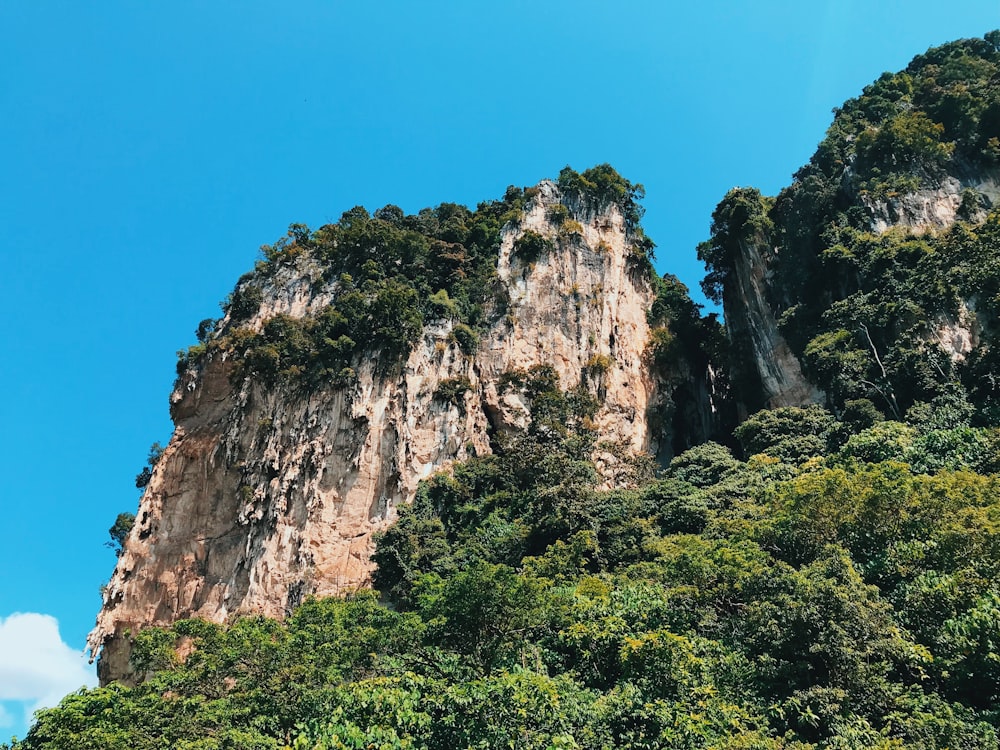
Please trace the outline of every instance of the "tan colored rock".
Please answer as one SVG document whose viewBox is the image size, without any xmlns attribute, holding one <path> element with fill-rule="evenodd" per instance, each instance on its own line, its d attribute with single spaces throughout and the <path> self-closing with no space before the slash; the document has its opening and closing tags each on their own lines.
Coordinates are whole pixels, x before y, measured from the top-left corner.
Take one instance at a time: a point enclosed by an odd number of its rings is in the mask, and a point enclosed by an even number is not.
<svg viewBox="0 0 1000 750">
<path fill-rule="evenodd" d="M 972 301 L 960 301 L 959 311 L 957 315 L 942 315 L 936 321 L 928 340 L 938 344 L 953 362 L 963 362 L 972 351 L 980 346 L 981 340 L 982 328 Z"/>
<path fill-rule="evenodd" d="M 475 356 L 466 356 L 449 339 L 450 321 L 429 323 L 398 374 L 386 375 L 371 360 L 357 363 L 357 384 L 349 389 L 323 389 L 306 394 L 286 384 L 270 389 L 252 382 L 230 383 L 234 366 L 219 354 L 179 378 L 171 402 L 176 429 L 142 498 L 136 522 L 110 583 L 89 644 L 93 654 L 102 648 L 101 682 L 128 677 L 128 631 L 194 616 L 220 622 L 248 612 L 282 618 L 306 595 L 333 595 L 370 584 L 372 535 L 393 521 L 399 504 L 412 501 L 418 482 L 455 461 L 490 451 L 488 430 L 523 428 L 527 412 L 516 395 L 499 393 L 498 381 L 503 372 L 545 363 L 555 367 L 564 388 L 576 387 L 592 357 L 607 357 L 611 364 L 598 383 L 585 384 L 604 398 L 596 420 L 602 438 L 623 442 L 634 451 L 658 451 L 647 417 L 665 396 L 644 362 L 649 331 L 645 315 L 655 293 L 634 259 L 622 216 L 615 206 L 596 212 L 583 205 L 570 205 L 582 228 L 579 233 L 564 233 L 548 219 L 547 207 L 562 200 L 554 183 L 544 181 L 519 225 L 504 228 L 497 272 L 510 297 L 509 311 L 483 337 Z M 264 289 L 264 304 L 249 326 L 257 328 L 278 312 L 298 316 L 319 312 L 333 298 L 329 288 L 313 289 L 320 269 L 308 258 L 281 268 Z M 528 228 L 553 239 L 556 248 L 530 268 L 511 256 L 514 242 Z M 472 385 L 461 409 L 433 397 L 442 380 L 466 376 Z"/>
<path fill-rule="evenodd" d="M 890 199 L 877 201 L 862 197 L 861 201 L 871 216 L 872 230 L 880 234 L 898 226 L 917 232 L 947 228 L 958 219 L 965 190 L 973 190 L 985 199 L 987 205 L 995 205 L 1000 196 L 1000 178 L 995 174 L 983 174 L 960 178 L 950 175 L 945 177 L 936 185 L 922 188 Z"/>
</svg>

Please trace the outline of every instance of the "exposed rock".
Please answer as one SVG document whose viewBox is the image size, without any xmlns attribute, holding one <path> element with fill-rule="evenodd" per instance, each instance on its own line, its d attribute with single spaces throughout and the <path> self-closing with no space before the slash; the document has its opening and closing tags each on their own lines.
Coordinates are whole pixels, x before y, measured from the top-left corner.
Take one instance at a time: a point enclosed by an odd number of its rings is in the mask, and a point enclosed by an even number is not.
<svg viewBox="0 0 1000 750">
<path fill-rule="evenodd" d="M 759 235 L 741 244 L 725 294 L 725 319 L 729 338 L 746 357 L 738 366 L 749 369 L 759 382 L 760 402 L 743 408 L 773 408 L 823 402 L 824 394 L 808 381 L 798 360 L 779 330 L 768 294 L 772 272 L 778 253 L 767 237 Z M 959 219 L 981 220 L 1000 197 L 1000 175 L 990 172 L 961 176 L 946 175 L 938 184 L 884 201 L 875 201 L 864 195 L 856 196 L 869 215 L 873 232 L 880 233 L 899 227 L 916 232 L 945 229 Z M 959 315 L 940 318 L 927 337 L 928 342 L 940 344 L 954 361 L 960 361 L 979 344 L 981 326 L 972 301 L 965 300 Z M 844 176 L 844 188 L 854 194 L 850 170 Z"/>
<path fill-rule="evenodd" d="M 985 214 L 984 209 L 993 206 L 1000 197 L 1000 180 L 993 174 L 967 176 L 962 179 L 951 175 L 944 177 L 938 184 L 885 200 L 876 201 L 862 195 L 861 202 L 870 215 L 872 230 L 880 234 L 894 227 L 902 227 L 915 231 L 934 230 L 948 227 L 961 217 L 963 202 L 969 194 L 976 197 L 968 218 L 980 218 Z"/>
<path fill-rule="evenodd" d="M 973 350 L 979 346 L 982 331 L 973 302 L 962 302 L 957 316 L 947 315 L 941 316 L 936 320 L 931 334 L 928 338 L 939 345 L 948 355 L 953 362 L 962 362 Z"/>
<path fill-rule="evenodd" d="M 872 218 L 872 230 L 881 233 L 898 226 L 916 232 L 946 229 L 959 219 L 981 221 L 1000 198 L 1000 176 L 994 171 L 957 176 L 951 175 L 944 177 L 937 185 L 923 188 L 887 201 L 862 201 Z M 976 312 L 974 300 L 963 300 L 958 315 L 941 316 L 935 321 L 926 337 L 928 342 L 939 345 L 954 362 L 962 362 L 971 351 L 979 346 L 982 326 Z"/>
<path fill-rule="evenodd" d="M 634 255 L 622 215 L 614 205 L 599 211 L 568 201 L 574 221 L 569 230 L 550 221 L 547 208 L 563 199 L 554 183 L 544 181 L 519 224 L 504 228 L 496 271 L 510 304 L 482 338 L 476 353 L 467 357 L 449 337 L 453 323 L 442 319 L 427 325 L 399 372 L 387 373 L 372 360 L 357 361 L 355 386 L 302 391 L 289 384 L 268 388 L 247 379 L 233 384 L 234 364 L 218 354 L 181 376 L 171 397 L 175 431 L 142 498 L 136 522 L 105 594 L 104 606 L 88 642 L 93 653 L 102 648 L 101 682 L 128 678 L 128 631 L 192 616 L 221 622 L 246 612 L 281 618 L 306 596 L 336 594 L 369 584 L 374 533 L 393 521 L 399 504 L 410 502 L 420 481 L 453 462 L 490 451 L 489 431 L 523 428 L 528 414 L 516 394 L 502 393 L 498 380 L 507 371 L 552 364 L 566 389 L 583 383 L 602 399 L 596 422 L 601 438 L 637 451 L 669 452 L 669 443 L 651 430 L 649 417 L 669 401 L 668 384 L 650 373 L 645 354 L 649 331 L 646 314 L 655 292 Z M 280 268 L 264 288 L 261 309 L 246 325 L 258 329 L 276 313 L 300 316 L 317 313 L 333 299 L 315 262 L 306 258 Z M 515 239 L 529 229 L 553 240 L 554 249 L 529 266 L 512 256 Z M 466 377 L 471 387 L 457 404 L 434 397 L 442 381 Z M 597 360 L 611 364 L 595 378 L 587 366 Z"/>
<path fill-rule="evenodd" d="M 733 271 L 727 282 L 725 301 L 725 318 L 728 337 L 748 355 L 748 361 L 741 362 L 741 367 L 752 368 L 759 380 L 762 406 L 769 408 L 817 403 L 822 400 L 823 394 L 805 378 L 798 360 L 781 334 L 767 296 L 771 265 L 776 258 L 776 253 L 766 242 L 767 238 L 760 236 L 740 243 L 740 251 L 735 261 Z"/>
</svg>

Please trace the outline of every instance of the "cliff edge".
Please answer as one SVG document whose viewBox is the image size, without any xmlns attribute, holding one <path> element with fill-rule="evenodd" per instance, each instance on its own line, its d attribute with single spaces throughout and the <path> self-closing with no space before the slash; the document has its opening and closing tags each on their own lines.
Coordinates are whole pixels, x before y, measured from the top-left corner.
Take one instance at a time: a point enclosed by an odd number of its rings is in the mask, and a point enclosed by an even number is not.
<svg viewBox="0 0 1000 750">
<path fill-rule="evenodd" d="M 599 459 L 611 485 L 620 457 L 642 452 L 669 458 L 672 386 L 705 378 L 679 362 L 673 373 L 658 373 L 649 367 L 647 313 L 656 297 L 656 282 L 640 235 L 618 202 L 595 200 L 546 180 L 518 196 L 515 214 L 499 228 L 489 288 L 475 329 L 459 321 L 454 300 L 438 291 L 408 350 L 388 363 L 384 351 L 361 342 L 327 382 L 305 379 L 298 364 L 276 375 L 260 363 L 286 355 L 281 346 L 333 309 L 345 309 L 358 281 L 333 274 L 318 249 L 287 245 L 238 285 L 225 316 L 202 346 L 183 360 L 171 401 L 175 432 L 154 469 L 88 642 L 93 654 L 100 650 L 101 683 L 129 678 L 129 631 L 195 616 L 220 622 L 245 613 L 283 617 L 308 595 L 334 595 L 370 584 L 374 534 L 393 522 L 397 506 L 411 501 L 420 481 L 456 461 L 490 452 L 492 433 L 523 428 L 529 415 L 521 395 L 505 385 L 512 374 L 551 365 L 564 389 L 583 388 L 601 403 L 594 421 L 605 452 Z M 684 405 L 705 425 L 712 421 L 707 384 L 685 388 L 702 394 L 704 403 Z M 266 337 L 276 321 L 286 328 L 278 345 Z M 248 316 L 242 306 L 249 297 L 257 305 Z M 459 252 L 454 241 L 439 252 Z M 343 232 L 332 246 L 347 244 Z"/>
</svg>

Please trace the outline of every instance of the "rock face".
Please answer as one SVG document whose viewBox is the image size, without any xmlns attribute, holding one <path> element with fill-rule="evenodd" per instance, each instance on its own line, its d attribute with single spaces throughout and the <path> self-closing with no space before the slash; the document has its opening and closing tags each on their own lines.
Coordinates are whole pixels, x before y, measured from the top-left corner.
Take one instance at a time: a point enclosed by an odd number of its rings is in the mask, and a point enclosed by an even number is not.
<svg viewBox="0 0 1000 750">
<path fill-rule="evenodd" d="M 861 200 L 871 219 L 871 225 L 874 232 L 881 233 L 895 227 L 902 227 L 915 231 L 934 230 L 948 227 L 961 217 L 964 199 L 975 196 L 972 206 L 966 206 L 970 219 L 983 214 L 983 209 L 995 205 L 1000 195 L 1000 183 L 996 174 L 975 174 L 960 177 L 950 175 L 943 178 L 937 186 L 927 187 L 885 201 Z"/>
<path fill-rule="evenodd" d="M 646 314 L 654 295 L 650 279 L 636 260 L 621 212 L 614 205 L 597 211 L 562 197 L 553 182 L 542 182 L 519 224 L 504 228 L 496 271 L 509 299 L 508 312 L 483 335 L 475 355 L 467 356 L 449 337 L 453 324 L 443 319 L 429 323 L 398 373 L 386 374 L 371 360 L 357 361 L 355 385 L 304 392 L 283 384 L 269 389 L 249 379 L 233 383 L 234 363 L 219 355 L 182 374 L 171 397 L 175 431 L 141 500 L 135 524 L 105 594 L 104 605 L 88 643 L 93 652 L 103 649 L 99 669 L 102 682 L 129 678 L 127 631 L 193 616 L 220 622 L 247 612 L 281 618 L 306 595 L 332 595 L 367 585 L 372 569 L 373 534 L 393 521 L 398 505 L 411 501 L 420 480 L 458 460 L 490 451 L 489 432 L 523 427 L 528 413 L 517 395 L 503 392 L 498 381 L 504 373 L 541 364 L 554 366 L 565 389 L 583 384 L 602 400 L 596 422 L 601 438 L 654 454 L 669 453 L 669 437 L 652 433 L 649 415 L 666 408 L 672 383 L 650 373 L 645 352 L 649 331 Z M 248 326 L 257 328 L 277 313 L 301 316 L 317 313 L 332 300 L 329 288 L 316 288 L 314 262 L 306 258 L 280 269 L 263 290 L 264 302 Z M 553 240 L 553 249 L 529 266 L 513 256 L 514 241 L 529 229 Z M 467 377 L 470 388 L 458 399 L 444 400 L 437 394 L 442 383 Z M 577 222 L 557 226 L 549 217 L 551 204 L 566 202 Z M 688 389 L 708 393 L 706 383 Z"/>
<path fill-rule="evenodd" d="M 979 221 L 985 218 L 987 210 L 995 207 L 1000 197 L 1000 177 L 995 170 L 946 177 L 936 186 L 924 188 L 887 202 L 870 203 L 866 206 L 872 214 L 872 230 L 881 233 L 900 226 L 916 233 L 945 229 L 960 219 Z M 943 315 L 932 323 L 926 340 L 939 346 L 954 362 L 961 362 L 981 344 L 982 323 L 976 312 L 976 299 L 963 299 L 960 303 L 957 315 Z"/>
<path fill-rule="evenodd" d="M 741 366 L 752 370 L 759 381 L 762 406 L 769 408 L 819 403 L 823 394 L 805 379 L 799 362 L 779 330 L 767 296 L 771 268 L 777 253 L 767 242 L 767 237 L 758 236 L 740 243 L 740 251 L 735 260 L 733 272 L 727 283 L 725 298 L 725 319 L 728 338 L 745 354 Z"/>
<path fill-rule="evenodd" d="M 741 243 L 725 291 L 725 318 L 728 337 L 742 355 L 738 366 L 749 369 L 759 386 L 760 403 L 751 406 L 770 408 L 821 403 L 825 396 L 804 375 L 801 364 L 779 330 L 768 294 L 772 272 L 780 250 L 766 235 L 759 234 Z M 1000 198 L 1000 178 L 993 172 L 943 177 L 938 184 L 884 201 L 874 201 L 847 188 L 869 215 L 871 231 L 880 234 L 899 227 L 917 233 L 945 229 L 961 218 L 979 220 Z M 964 300 L 960 314 L 937 320 L 927 340 L 940 344 L 953 360 L 960 361 L 979 344 L 981 326 L 975 311 L 975 300 Z M 852 184 L 849 172 L 845 177 L 845 184 Z"/>
</svg>

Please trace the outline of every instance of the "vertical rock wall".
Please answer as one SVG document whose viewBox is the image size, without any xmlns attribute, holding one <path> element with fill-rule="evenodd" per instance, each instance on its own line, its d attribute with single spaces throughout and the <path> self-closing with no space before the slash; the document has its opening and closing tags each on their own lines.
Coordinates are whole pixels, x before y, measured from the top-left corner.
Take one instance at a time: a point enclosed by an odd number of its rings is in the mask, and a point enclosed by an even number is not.
<svg viewBox="0 0 1000 750">
<path fill-rule="evenodd" d="M 822 402 L 824 395 L 805 377 L 800 363 L 779 330 L 768 294 L 773 267 L 780 251 L 767 237 L 758 236 L 742 242 L 724 292 L 727 335 L 744 357 L 735 367 L 749 372 L 759 385 L 759 403 L 743 406 L 773 408 Z M 1000 178 L 993 172 L 943 177 L 938 184 L 882 201 L 873 200 L 864 195 L 857 195 L 849 171 L 845 177 L 845 188 L 867 212 L 872 232 L 882 233 L 899 227 L 916 233 L 946 229 L 969 211 L 968 220 L 983 219 L 987 208 L 992 207 L 1000 197 Z M 979 340 L 980 324 L 976 317 L 974 300 L 965 300 L 962 314 L 956 319 L 947 318 L 937 321 L 931 339 L 940 343 L 953 359 L 964 357 Z M 974 195 L 973 208 L 962 205 Z"/>
<path fill-rule="evenodd" d="M 763 237 L 741 242 L 739 252 L 725 290 L 725 319 L 728 337 L 747 358 L 737 366 L 750 369 L 759 381 L 761 406 L 773 408 L 819 402 L 823 395 L 804 376 L 799 362 L 779 330 L 767 294 L 771 265 L 775 259 L 775 250 L 767 245 Z"/>
<path fill-rule="evenodd" d="M 451 321 L 431 321 L 399 371 L 388 375 L 371 360 L 357 362 L 355 386 L 304 391 L 285 384 L 270 389 L 249 380 L 233 382 L 234 364 L 218 354 L 180 377 L 171 399 L 175 431 L 142 498 L 135 525 L 105 593 L 104 604 L 89 642 L 92 650 L 102 649 L 101 681 L 127 678 L 129 645 L 124 631 L 195 616 L 221 622 L 245 612 L 282 617 L 306 595 L 331 595 L 364 586 L 371 580 L 372 534 L 393 521 L 398 505 L 411 501 L 420 480 L 460 459 L 490 451 L 489 431 L 523 427 L 528 413 L 516 394 L 502 393 L 498 382 L 502 373 L 539 364 L 553 365 L 566 389 L 584 382 L 603 402 L 595 421 L 602 438 L 623 443 L 635 451 L 660 452 L 659 435 L 651 434 L 648 415 L 664 407 L 664 383 L 649 372 L 645 352 L 649 332 L 645 314 L 655 294 L 631 247 L 621 213 L 613 206 L 597 211 L 581 203 L 568 202 L 575 224 L 557 225 L 550 221 L 548 207 L 563 200 L 553 182 L 543 182 L 519 225 L 504 229 L 496 271 L 510 304 L 482 339 L 475 354 L 467 357 L 450 338 Z M 319 271 L 312 260 L 302 259 L 278 272 L 264 289 L 264 302 L 249 326 L 258 328 L 277 313 L 301 316 L 319 312 L 332 298 L 329 288 L 315 289 Z M 553 250 L 529 266 L 513 256 L 514 241 L 529 229 L 553 240 Z M 465 377 L 472 385 L 458 405 L 434 397 L 441 381 Z M 600 359 L 611 364 L 606 369 L 587 366 Z"/>
</svg>

